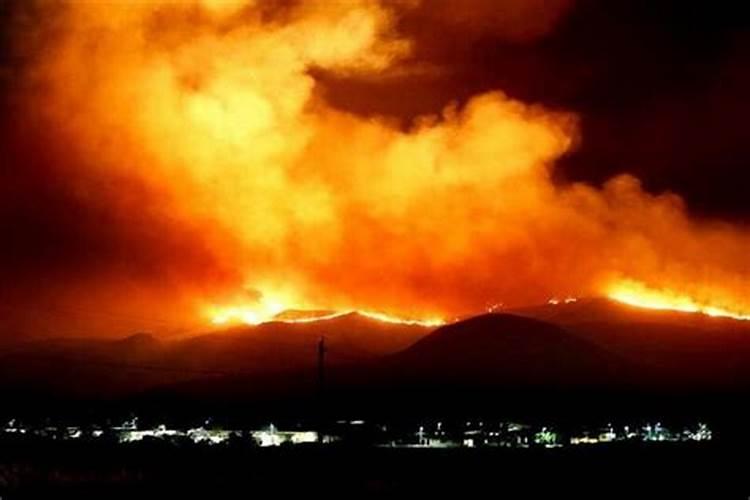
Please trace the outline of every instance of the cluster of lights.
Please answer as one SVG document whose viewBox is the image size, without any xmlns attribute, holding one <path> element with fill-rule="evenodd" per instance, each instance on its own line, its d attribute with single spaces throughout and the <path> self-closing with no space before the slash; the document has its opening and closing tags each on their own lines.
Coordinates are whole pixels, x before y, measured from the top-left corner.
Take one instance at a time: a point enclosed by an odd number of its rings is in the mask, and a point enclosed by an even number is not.
<svg viewBox="0 0 750 500">
<path fill-rule="evenodd" d="M 538 427 L 526 424 L 507 422 L 494 422 L 488 423 L 467 421 L 464 427 L 460 424 L 444 426 L 442 422 L 419 425 L 415 433 L 391 430 L 385 425 L 375 425 L 383 435 L 377 446 L 430 447 L 444 448 L 449 447 L 501 446 L 526 448 L 535 445 L 551 448 L 569 445 L 586 445 L 628 440 L 655 442 L 711 441 L 713 437 L 711 429 L 704 423 L 698 423 L 697 427 L 672 430 L 659 423 L 633 427 L 626 425 L 616 430 L 612 423 L 602 428 L 584 428 L 579 435 L 569 436 L 569 440 L 552 427 Z M 280 430 L 272 424 L 260 429 L 249 430 L 215 427 L 208 421 L 202 426 L 184 430 L 170 428 L 164 424 L 149 428 L 139 428 L 137 417 L 123 424 L 109 427 L 100 427 L 87 431 L 78 426 L 61 426 L 28 427 L 12 420 L 4 427 L 0 425 L 0 434 L 26 434 L 53 439 L 71 440 L 116 435 L 120 443 L 133 443 L 149 438 L 164 440 L 188 439 L 196 443 L 211 445 L 224 443 L 232 438 L 249 439 L 261 447 L 313 443 L 328 444 L 347 439 L 352 430 L 368 425 L 365 420 L 339 420 L 331 434 L 320 435 L 317 431 L 297 428 L 293 430 Z"/>
</svg>

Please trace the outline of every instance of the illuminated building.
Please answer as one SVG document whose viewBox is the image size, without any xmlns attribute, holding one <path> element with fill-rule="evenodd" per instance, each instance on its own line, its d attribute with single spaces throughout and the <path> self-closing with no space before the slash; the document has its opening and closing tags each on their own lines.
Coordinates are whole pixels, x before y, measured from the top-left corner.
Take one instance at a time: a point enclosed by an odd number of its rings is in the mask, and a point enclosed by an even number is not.
<svg viewBox="0 0 750 500">
<path fill-rule="evenodd" d="M 315 443 L 319 441 L 319 436 L 317 432 L 313 431 L 279 431 L 272 423 L 265 429 L 250 433 L 260 447 L 266 447 L 279 446 L 283 444 L 304 444 Z"/>
<path fill-rule="evenodd" d="M 203 427 L 197 427 L 199 428 L 194 428 L 187 431 L 187 435 L 193 442 L 197 443 L 218 444 L 226 441 L 234 435 L 238 435 L 237 431 L 232 431 L 220 429 L 212 429 L 208 430 Z"/>
<path fill-rule="evenodd" d="M 185 435 L 179 431 L 167 429 L 165 425 L 161 425 L 154 429 L 138 430 L 125 430 L 120 433 L 120 442 L 131 442 L 140 441 L 147 437 L 160 438 L 167 438 Z"/>
</svg>

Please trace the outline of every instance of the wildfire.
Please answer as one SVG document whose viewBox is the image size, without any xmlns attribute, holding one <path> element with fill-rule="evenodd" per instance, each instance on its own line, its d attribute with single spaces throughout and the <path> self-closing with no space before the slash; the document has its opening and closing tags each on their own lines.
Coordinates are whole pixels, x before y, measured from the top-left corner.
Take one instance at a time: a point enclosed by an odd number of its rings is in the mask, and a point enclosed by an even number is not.
<svg viewBox="0 0 750 500">
<path fill-rule="evenodd" d="M 652 309 L 704 314 L 713 317 L 722 317 L 746 321 L 750 320 L 750 314 L 725 308 L 698 300 L 685 294 L 666 289 L 659 289 L 651 288 L 644 284 L 633 280 L 625 280 L 614 283 L 607 292 L 608 297 L 614 300 L 637 307 Z"/>
<path fill-rule="evenodd" d="M 425 50 L 404 21 L 419 2 L 382 0 L 263 2 L 248 0 L 164 0 L 103 2 L 66 0 L 45 19 L 23 47 L 43 47 L 24 70 L 19 108 L 31 112 L 30 125 L 53 134 L 54 180 L 63 200 L 73 200 L 89 217 L 62 217 L 65 225 L 80 219 L 81 227 L 63 228 L 80 242 L 100 241 L 111 264 L 72 267 L 64 295 L 72 304 L 96 297 L 98 310 L 114 305 L 142 318 L 163 310 L 189 311 L 191 325 L 209 320 L 216 325 L 322 321 L 351 313 L 387 323 L 440 326 L 449 318 L 489 306 L 489 312 L 546 301 L 563 307 L 576 299 L 566 294 L 602 294 L 601 276 L 646 276 L 663 283 L 695 283 L 682 294 L 624 281 L 604 290 L 611 298 L 634 305 L 750 320 L 741 301 L 748 296 L 750 231 L 716 221 L 693 220 L 678 195 L 647 192 L 633 176 L 621 175 L 598 186 L 556 180 L 555 164 L 581 140 L 575 113 L 517 101 L 498 88 L 457 99 L 457 95 L 406 121 L 377 106 L 379 97 L 334 99 L 338 86 L 368 82 L 396 89 L 406 82 L 434 85 L 419 57 Z M 289 309 L 324 310 L 296 317 L 280 314 Z M 114 221 L 101 231 L 97 220 Z"/>
<path fill-rule="evenodd" d="M 377 320 L 383 322 L 389 323 L 411 325 L 429 327 L 437 327 L 446 324 L 445 320 L 438 318 L 415 319 L 403 318 L 379 312 L 365 311 L 351 311 L 371 319 Z"/>
<path fill-rule="evenodd" d="M 367 318 L 386 323 L 428 327 L 436 327 L 444 325 L 446 321 L 440 318 L 427 318 L 423 319 L 405 318 L 374 311 L 351 310 L 339 311 L 318 315 L 295 317 L 286 317 L 281 314 L 286 308 L 275 302 L 271 308 L 264 304 L 261 308 L 237 307 L 213 308 L 210 313 L 212 323 L 216 325 L 224 325 L 242 323 L 249 325 L 257 325 L 271 322 L 294 323 L 307 323 L 330 320 L 354 313 Z"/>
<path fill-rule="evenodd" d="M 578 302 L 576 301 L 579 300 L 575 297 L 566 297 L 565 299 L 561 299 L 554 297 L 548 300 L 548 304 L 552 305 L 567 304 Z"/>
</svg>

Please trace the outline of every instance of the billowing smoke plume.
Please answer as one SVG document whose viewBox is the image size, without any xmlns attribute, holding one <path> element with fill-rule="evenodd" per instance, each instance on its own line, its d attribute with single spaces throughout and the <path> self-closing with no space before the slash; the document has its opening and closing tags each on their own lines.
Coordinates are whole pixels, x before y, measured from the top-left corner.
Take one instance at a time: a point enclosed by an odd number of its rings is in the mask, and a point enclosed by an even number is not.
<svg viewBox="0 0 750 500">
<path fill-rule="evenodd" d="M 410 70 L 412 43 L 397 31 L 399 17 L 427 7 L 414 1 L 365 0 L 293 2 L 250 0 L 153 1 L 73 2 L 50 7 L 41 29 L 18 39 L 36 47 L 19 88 L 29 127 L 41 128 L 48 141 L 39 154 L 24 147 L 9 171 L 9 179 L 38 163 L 44 165 L 26 192 L 36 193 L 30 204 L 49 204 L 60 232 L 75 231 L 73 249 L 61 248 L 59 274 L 47 265 L 17 276 L 16 282 L 40 284 L 24 291 L 8 286 L 10 296 L 43 293 L 89 307 L 127 311 L 133 315 L 197 323 L 220 307 L 269 307 L 358 308 L 413 317 L 448 317 L 498 304 L 517 305 L 559 297 L 602 294 L 620 280 L 629 279 L 684 293 L 730 310 L 748 310 L 749 236 L 725 224 L 691 222 L 678 196 L 645 194 L 636 179 L 626 176 L 611 180 L 601 190 L 581 184 L 557 185 L 552 180 L 553 163 L 578 142 L 576 116 L 509 99 L 500 90 L 473 97 L 464 107 L 448 103 L 440 114 L 418 118 L 406 129 L 386 118 L 366 118 L 330 105 L 313 75 L 316 71 L 373 78 Z M 570 2 L 554 2 L 555 13 L 537 18 L 538 6 L 529 11 L 528 30 L 507 32 L 510 39 L 534 37 L 548 31 Z M 455 25 L 483 31 L 492 20 L 455 17 Z M 47 249 L 39 254 L 39 262 L 56 262 L 56 249 Z M 454 16 L 443 1 L 432 15 Z"/>
</svg>

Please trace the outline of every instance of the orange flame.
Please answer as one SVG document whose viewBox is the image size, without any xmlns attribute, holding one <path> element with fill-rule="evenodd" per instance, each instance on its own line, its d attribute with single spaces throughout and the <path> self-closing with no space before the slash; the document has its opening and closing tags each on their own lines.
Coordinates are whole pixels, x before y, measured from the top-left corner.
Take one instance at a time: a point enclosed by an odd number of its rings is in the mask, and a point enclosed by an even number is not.
<svg viewBox="0 0 750 500">
<path fill-rule="evenodd" d="M 379 312 L 356 310 L 341 311 L 307 317 L 300 317 L 292 318 L 280 316 L 285 308 L 257 309 L 245 307 L 227 307 L 225 308 L 214 308 L 211 312 L 211 322 L 216 325 L 224 325 L 240 323 L 250 325 L 256 325 L 273 322 L 290 323 L 309 323 L 330 320 L 354 313 L 370 319 L 386 323 L 427 327 L 437 327 L 447 324 L 445 320 L 438 318 L 415 319 L 399 317 Z"/>
<path fill-rule="evenodd" d="M 608 288 L 607 296 L 613 300 L 637 307 L 660 310 L 667 310 L 690 313 L 699 313 L 714 317 L 722 317 L 746 321 L 750 320 L 750 313 L 727 309 L 709 302 L 701 302 L 690 296 L 671 290 L 650 288 L 641 282 L 630 280 L 624 280 L 615 283 Z"/>
</svg>

